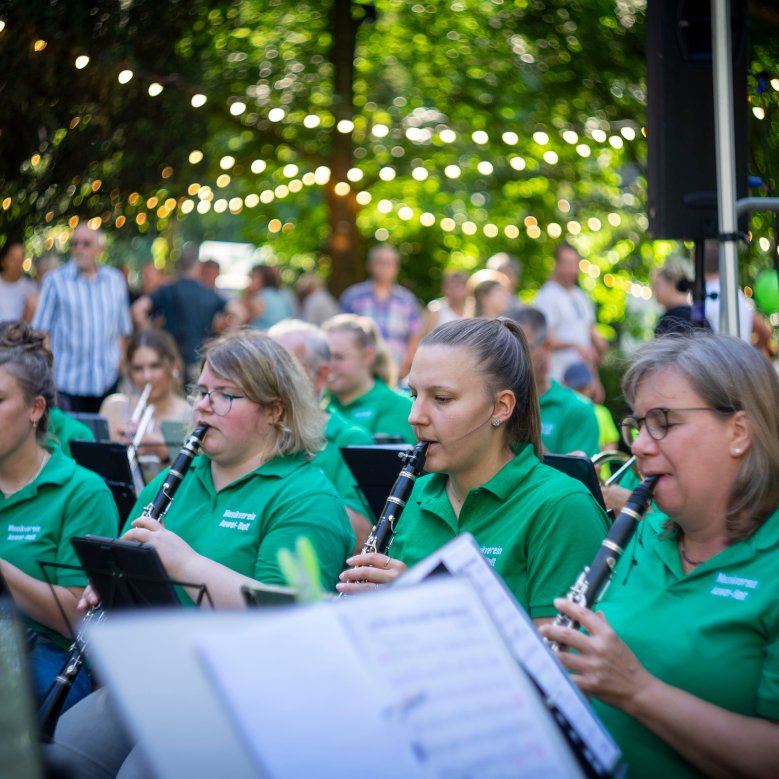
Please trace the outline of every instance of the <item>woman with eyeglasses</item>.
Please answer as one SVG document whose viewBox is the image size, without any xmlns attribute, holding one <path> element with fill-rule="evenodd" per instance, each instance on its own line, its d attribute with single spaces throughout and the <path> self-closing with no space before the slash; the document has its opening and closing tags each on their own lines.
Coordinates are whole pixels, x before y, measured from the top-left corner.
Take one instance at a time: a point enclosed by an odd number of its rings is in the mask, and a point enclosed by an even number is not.
<svg viewBox="0 0 779 779">
<path fill-rule="evenodd" d="M 775 776 L 779 762 L 779 434 L 779 379 L 770 364 L 751 346 L 736 338 L 703 334 L 692 337 L 664 337 L 641 348 L 623 379 L 623 391 L 634 412 L 622 425 L 643 474 L 658 476 L 654 499 L 668 519 L 648 518 L 642 522 L 621 560 L 596 614 L 561 599 L 555 605 L 583 626 L 582 631 L 550 626 L 542 628 L 544 635 L 576 651 L 559 655 L 584 692 L 593 697 L 596 711 L 620 745 L 630 766 L 630 777 Z"/>
<path fill-rule="evenodd" d="M 344 506 L 329 482 L 310 462 L 322 442 L 323 418 L 309 383 L 299 365 L 279 343 L 256 331 L 245 329 L 219 337 L 206 347 L 198 383 L 188 389 L 194 406 L 194 425 L 208 425 L 200 457 L 196 457 L 162 525 L 144 518 L 133 520 L 124 538 L 150 544 L 156 548 L 169 575 L 176 580 L 205 583 L 216 606 L 236 606 L 242 604 L 240 586 L 256 581 L 277 585 L 285 584 L 276 556 L 280 548 L 293 548 L 298 537 L 308 536 L 317 552 L 325 588 L 333 589 L 354 540 Z M 165 474 L 160 474 L 141 494 L 132 515 L 138 517 L 163 484 Z"/>
<path fill-rule="evenodd" d="M 324 421 L 312 388 L 299 362 L 278 342 L 254 329 L 245 329 L 225 334 L 207 345 L 198 382 L 191 390 L 195 426 L 208 425 L 200 456 L 196 457 L 179 487 L 163 523 L 141 518 L 133 520 L 123 538 L 149 544 L 156 549 L 168 574 L 174 580 L 205 585 L 215 607 L 242 607 L 241 586 L 259 583 L 286 585 L 277 557 L 280 549 L 294 549 L 298 538 L 308 537 L 317 553 L 323 588 L 333 590 L 344 562 L 354 547 L 354 536 L 342 501 L 321 471 L 309 462 L 323 440 Z M 78 777 L 149 776 L 147 766 L 106 703 L 105 691 L 90 696 L 59 719 L 51 757 Z M 138 517 L 160 489 L 165 477 L 161 473 L 142 493 L 131 516 Z M 85 602 L 96 603 L 96 595 L 88 589 Z"/>
</svg>

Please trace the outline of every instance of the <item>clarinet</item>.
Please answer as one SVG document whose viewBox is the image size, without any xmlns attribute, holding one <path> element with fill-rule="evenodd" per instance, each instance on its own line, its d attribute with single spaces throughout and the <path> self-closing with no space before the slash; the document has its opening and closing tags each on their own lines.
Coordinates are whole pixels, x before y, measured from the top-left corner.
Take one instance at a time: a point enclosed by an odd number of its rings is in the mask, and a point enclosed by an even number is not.
<svg viewBox="0 0 779 779">
<path fill-rule="evenodd" d="M 427 450 L 430 442 L 422 441 L 415 446 L 411 452 L 398 452 L 399 458 L 404 461 L 404 465 L 391 489 L 380 516 L 362 550 L 362 554 L 371 553 L 379 553 L 388 555 L 396 530 L 397 523 L 402 513 L 417 477 L 422 473 Z"/>
<path fill-rule="evenodd" d="M 99 624 L 104 618 L 105 612 L 99 603 L 85 614 L 76 637 L 70 647 L 65 661 L 60 671 L 55 679 L 40 711 L 40 727 L 41 737 L 44 743 L 53 743 L 56 726 L 66 699 L 81 670 L 86 659 L 86 648 L 85 633 L 94 624 Z M 201 446 L 208 428 L 205 424 L 196 428 L 178 455 L 170 469 L 162 486 L 153 500 L 144 509 L 142 517 L 162 521 L 172 502 L 179 486 Z"/>
<path fill-rule="evenodd" d="M 611 579 L 626 546 L 635 532 L 638 523 L 643 517 L 651 502 L 652 496 L 658 477 L 650 475 L 630 495 L 624 507 L 614 521 L 591 565 L 584 569 L 566 596 L 569 601 L 582 606 L 590 608 L 601 599 Z M 554 619 L 554 626 L 578 628 L 580 623 L 561 613 Z M 547 641 L 549 648 L 555 652 L 565 651 L 565 646 L 556 641 Z"/>
</svg>

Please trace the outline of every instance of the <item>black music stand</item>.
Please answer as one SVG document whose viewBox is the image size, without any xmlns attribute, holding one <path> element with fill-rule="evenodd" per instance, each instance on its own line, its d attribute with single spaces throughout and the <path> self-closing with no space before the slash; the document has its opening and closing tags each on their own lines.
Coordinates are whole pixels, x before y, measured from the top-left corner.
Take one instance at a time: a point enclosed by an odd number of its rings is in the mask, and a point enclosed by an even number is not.
<svg viewBox="0 0 779 779">
<path fill-rule="evenodd" d="M 58 568 L 84 571 L 100 597 L 104 609 L 108 611 L 155 607 L 179 606 L 183 605 L 176 588 L 191 588 L 197 591 L 197 597 L 193 599 L 198 607 L 205 600 L 212 604 L 205 585 L 171 579 L 166 572 L 156 551 L 152 546 L 140 542 L 87 535 L 71 539 L 71 543 L 79 559 L 81 566 L 37 560 L 46 581 L 53 588 L 53 583 L 48 574 L 47 568 Z"/>
<path fill-rule="evenodd" d="M 245 603 L 249 607 L 256 607 L 279 606 L 290 605 L 296 603 L 296 591 L 292 588 L 268 585 L 258 583 L 254 585 L 245 585 L 241 587 L 241 593 Z"/>
<path fill-rule="evenodd" d="M 96 473 L 102 477 L 111 491 L 119 513 L 119 531 L 128 517 L 138 497 L 134 484 L 134 479 L 127 452 L 127 448 L 119 442 L 100 442 L 75 440 L 70 443 L 71 455 L 78 464 Z"/>
<path fill-rule="evenodd" d="M 552 454 L 545 454 L 544 459 L 544 464 L 549 466 L 576 479 L 584 484 L 590 491 L 603 510 L 607 510 L 598 477 L 591 459 L 582 455 Z"/>
<path fill-rule="evenodd" d="M 357 488 L 366 500 L 376 521 L 380 516 L 388 496 L 404 464 L 398 454 L 411 451 L 412 447 L 407 444 L 384 444 L 382 445 L 341 447 L 340 451 L 347 465 L 355 478 Z"/>
</svg>

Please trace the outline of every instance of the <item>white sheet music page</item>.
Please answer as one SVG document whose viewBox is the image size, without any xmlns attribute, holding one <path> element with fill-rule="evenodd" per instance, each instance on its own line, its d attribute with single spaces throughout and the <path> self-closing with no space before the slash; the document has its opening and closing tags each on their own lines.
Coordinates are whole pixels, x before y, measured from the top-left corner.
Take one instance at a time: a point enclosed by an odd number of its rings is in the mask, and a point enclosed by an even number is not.
<svg viewBox="0 0 779 779">
<path fill-rule="evenodd" d="M 379 778 L 436 777 L 443 779 L 569 779 L 583 774 L 533 686 L 510 655 L 471 585 L 463 580 L 445 578 L 410 588 L 391 589 L 262 619 L 252 628 L 199 641 L 201 654 L 234 722 L 247 740 L 262 770 L 272 779 L 343 778 L 345 772 L 357 769 Z"/>
<path fill-rule="evenodd" d="M 435 553 L 415 566 L 397 582 L 397 586 L 414 585 L 425 579 L 442 564 L 452 575 L 465 576 L 471 581 L 514 657 L 537 683 L 551 703 L 560 711 L 576 732 L 604 772 L 611 772 L 620 763 L 621 751 L 593 714 L 585 699 L 572 684 L 565 670 L 554 659 L 530 619 L 521 609 L 486 561 L 472 535 L 466 533 L 458 536 Z"/>
<path fill-rule="evenodd" d="M 198 639 L 197 645 L 207 670 L 234 723 L 257 762 L 262 775 L 274 779 L 342 779 L 369 760 L 371 779 L 431 779 L 434 775 L 424 768 L 412 751 L 408 734 L 397 721 L 385 715 L 389 693 L 354 649 L 342 627 L 334 607 L 325 605 L 285 609 L 276 616 L 264 610 L 262 619 L 246 628 Z"/>
<path fill-rule="evenodd" d="M 583 775 L 567 745 L 531 683 L 512 658 L 475 590 L 466 580 L 441 578 L 407 590 L 405 598 L 390 597 L 404 591 L 398 588 L 382 594 L 380 598 L 357 598 L 342 618 L 360 654 L 373 668 L 380 669 L 390 688 L 401 694 L 401 705 L 387 711 L 388 716 L 400 719 L 411 729 L 414 752 L 442 779 L 522 779 L 531 777 L 568 779 Z"/>
</svg>

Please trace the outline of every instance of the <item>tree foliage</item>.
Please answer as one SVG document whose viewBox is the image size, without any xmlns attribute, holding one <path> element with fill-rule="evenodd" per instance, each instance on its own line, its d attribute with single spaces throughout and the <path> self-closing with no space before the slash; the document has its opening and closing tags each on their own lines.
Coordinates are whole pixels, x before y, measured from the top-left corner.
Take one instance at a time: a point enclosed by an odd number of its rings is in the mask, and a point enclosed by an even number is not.
<svg viewBox="0 0 779 779">
<path fill-rule="evenodd" d="M 375 2 L 254 0 L 168 2 L 91 0 L 83 5 L 54 0 L 29 0 L 6 9 L 0 34 L 0 97 L 6 110 L 0 124 L 0 231 L 23 230 L 36 235 L 73 217 L 99 218 L 117 239 L 162 236 L 173 251 L 183 238 L 240 239 L 259 244 L 290 272 L 316 267 L 329 275 L 336 292 L 359 276 L 366 247 L 378 240 L 394 241 L 404 254 L 404 278 L 424 298 L 433 296 L 446 266 L 474 269 L 495 251 L 510 251 L 523 260 L 525 290 L 535 290 L 548 273 L 552 244 L 565 238 L 576 244 L 591 263 L 583 280 L 600 304 L 601 321 L 618 322 L 624 317 L 626 295 L 675 244 L 646 241 L 644 2 L 637 0 L 381 0 Z M 776 60 L 777 41 L 759 30 L 753 45 L 754 72 L 768 71 L 765 90 L 751 98 L 765 107 L 765 119 L 753 118 L 752 163 L 769 183 L 775 174 L 777 97 L 768 65 Z M 767 265 L 768 250 L 756 242 L 746 260 L 748 269 Z M 768 217 L 758 215 L 753 223 L 756 234 L 768 231 Z M 82 71 L 72 66 L 81 52 L 92 58 Z M 127 85 L 116 81 L 122 69 L 134 72 Z M 165 87 L 155 98 L 148 94 L 152 82 Z M 207 99 L 198 109 L 190 102 L 198 94 Z"/>
</svg>

